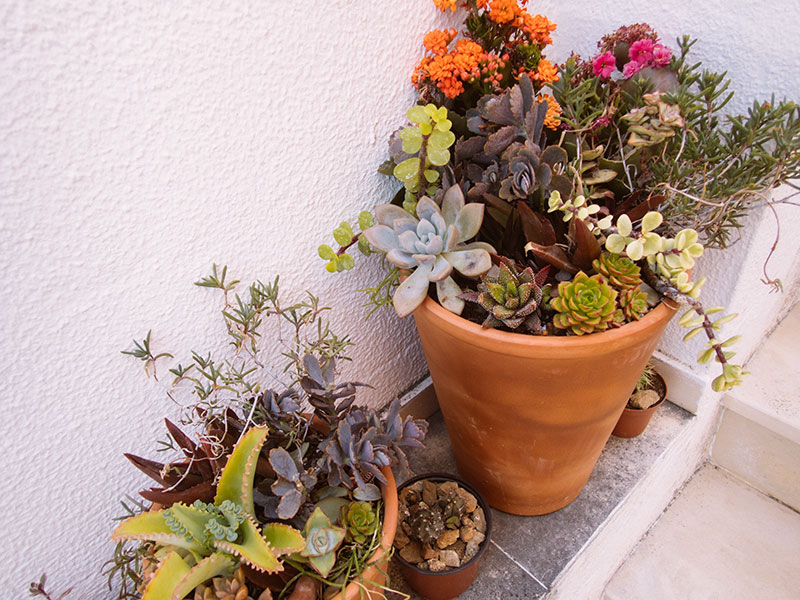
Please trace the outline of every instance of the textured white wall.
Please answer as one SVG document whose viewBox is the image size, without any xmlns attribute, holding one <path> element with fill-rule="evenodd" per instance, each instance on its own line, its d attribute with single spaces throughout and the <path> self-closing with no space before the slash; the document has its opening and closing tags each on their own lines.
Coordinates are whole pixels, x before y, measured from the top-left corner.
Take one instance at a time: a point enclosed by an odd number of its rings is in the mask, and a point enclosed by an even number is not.
<svg viewBox="0 0 800 600">
<path fill-rule="evenodd" d="M 309 287 L 335 308 L 334 321 L 357 341 L 351 375 L 378 387 L 365 398 L 374 405 L 389 401 L 423 374 L 426 368 L 410 321 L 399 322 L 387 311 L 363 326 L 363 296 L 354 290 L 376 280 L 377 267 L 334 277 L 326 275 L 314 251 L 340 220 L 353 218 L 361 208 L 388 199 L 394 187 L 373 169 L 385 158 L 385 142 L 414 98 L 407 78 L 420 54 L 423 33 L 454 19 L 440 16 L 430 1 L 270 3 L 240 0 L 203 5 L 185 0 L 127 3 L 6 0 L 0 4 L 0 250 L 2 261 L 2 383 L 5 411 L 0 447 L 4 458 L 0 529 L 3 533 L 0 596 L 20 597 L 27 583 L 46 570 L 54 586 L 76 585 L 77 598 L 107 597 L 97 571 L 113 547 L 107 539 L 119 497 L 145 483 L 121 457 L 123 450 L 152 455 L 153 441 L 161 432 L 160 418 L 177 410 L 120 350 L 152 327 L 154 344 L 184 357 L 189 350 L 222 346 L 215 294 L 190 285 L 217 260 L 245 281 L 282 274 L 286 289 L 296 294 Z M 542 2 L 533 7 L 559 24 L 552 58 L 563 59 L 571 47 L 590 54 L 596 38 L 620 24 L 647 19 L 669 40 L 684 31 L 704 37 L 697 55 L 716 67 L 728 69 L 746 99 L 774 90 L 798 98 L 797 50 L 783 42 L 798 38 L 797 3 L 786 2 L 783 10 L 736 2 L 619 3 L 603 7 L 581 0 L 572 3 Z"/>
</svg>

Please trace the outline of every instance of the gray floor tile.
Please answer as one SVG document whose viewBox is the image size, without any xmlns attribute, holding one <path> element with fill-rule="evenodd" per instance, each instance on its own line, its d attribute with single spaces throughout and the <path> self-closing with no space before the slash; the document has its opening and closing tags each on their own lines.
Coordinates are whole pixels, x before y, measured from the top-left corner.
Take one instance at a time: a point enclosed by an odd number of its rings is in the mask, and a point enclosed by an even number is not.
<svg viewBox="0 0 800 600">
<path fill-rule="evenodd" d="M 549 586 L 616 506 L 628 493 L 693 416 L 667 401 L 659 410 L 645 433 L 640 437 L 628 440 L 611 437 L 586 487 L 577 499 L 567 507 L 549 515 L 534 517 L 519 517 L 493 510 L 494 522 L 493 541 L 518 564 L 520 568 L 495 548 L 490 556 L 488 551 L 486 557 L 497 556 L 482 567 L 481 579 L 493 580 L 500 576 L 491 569 L 518 569 L 520 574 L 530 573 L 544 586 Z M 410 461 L 415 474 L 434 471 L 457 474 L 442 415 L 438 413 L 430 419 L 431 427 L 425 451 L 411 452 Z M 464 594 L 463 598 L 506 598 L 502 596 Z M 470 591 L 484 588 L 477 582 Z"/>
</svg>

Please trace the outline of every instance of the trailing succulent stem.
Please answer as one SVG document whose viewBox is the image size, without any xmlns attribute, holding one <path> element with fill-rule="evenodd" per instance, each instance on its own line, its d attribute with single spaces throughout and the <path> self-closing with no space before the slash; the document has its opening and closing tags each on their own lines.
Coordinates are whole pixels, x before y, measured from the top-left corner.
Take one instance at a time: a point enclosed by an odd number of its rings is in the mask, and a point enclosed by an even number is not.
<svg viewBox="0 0 800 600">
<path fill-rule="evenodd" d="M 661 295 L 689 307 L 677 322 L 683 327 L 691 330 L 682 338 L 687 341 L 703 332 L 708 340 L 705 348 L 699 352 L 697 359 L 700 364 L 705 364 L 714 360 L 722 366 L 722 373 L 712 381 L 712 389 L 719 392 L 726 391 L 742 383 L 742 378 L 749 373 L 740 365 L 729 363 L 735 353 L 727 349 L 738 341 L 741 336 L 733 336 L 721 341 L 717 336 L 723 325 L 735 318 L 736 314 L 725 315 L 712 322 L 710 315 L 723 311 L 722 306 L 705 309 L 700 301 L 683 292 L 656 276 L 648 266 L 642 265 L 642 278 Z"/>
</svg>

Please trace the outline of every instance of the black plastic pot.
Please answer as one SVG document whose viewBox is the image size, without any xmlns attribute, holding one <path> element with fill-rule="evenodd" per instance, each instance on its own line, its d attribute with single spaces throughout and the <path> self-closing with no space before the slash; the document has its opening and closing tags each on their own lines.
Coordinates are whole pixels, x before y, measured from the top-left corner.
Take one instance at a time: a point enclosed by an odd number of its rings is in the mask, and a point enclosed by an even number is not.
<svg viewBox="0 0 800 600">
<path fill-rule="evenodd" d="M 468 483 L 455 476 L 444 473 L 427 473 L 410 479 L 398 487 L 398 494 L 406 487 L 418 481 L 429 480 L 438 483 L 446 481 L 454 481 L 462 488 L 476 497 L 479 506 L 484 510 L 486 522 L 485 537 L 476 555 L 466 563 L 460 567 L 440 572 L 433 572 L 419 568 L 405 560 L 396 553 L 394 558 L 398 561 L 402 574 L 410 586 L 419 594 L 430 600 L 449 600 L 458 596 L 467 590 L 477 576 L 480 560 L 490 541 L 492 529 L 492 517 L 488 503 L 478 490 Z"/>
</svg>

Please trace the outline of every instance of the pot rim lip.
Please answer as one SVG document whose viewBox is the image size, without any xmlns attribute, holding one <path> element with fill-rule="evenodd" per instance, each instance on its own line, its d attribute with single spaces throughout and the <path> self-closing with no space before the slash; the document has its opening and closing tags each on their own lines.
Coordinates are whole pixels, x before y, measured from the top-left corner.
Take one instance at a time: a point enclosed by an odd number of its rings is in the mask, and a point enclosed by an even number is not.
<svg viewBox="0 0 800 600">
<path fill-rule="evenodd" d="M 664 396 L 656 403 L 645 409 L 633 407 L 625 406 L 624 410 L 636 413 L 641 413 L 647 411 L 654 410 L 666 401 L 666 396 Z"/>
<path fill-rule="evenodd" d="M 345 588 L 344 592 L 340 591 L 334 596 L 332 600 L 346 600 L 354 593 L 360 593 L 363 586 L 358 583 L 358 579 L 364 579 L 365 575 L 381 568 L 380 563 L 387 558 L 392 549 L 398 521 L 398 488 L 392 471 L 389 466 L 384 466 L 380 469 L 387 481 L 386 485 L 381 483 L 384 516 L 382 528 L 380 545 L 368 559 L 365 568 L 352 579 Z M 394 518 L 391 518 L 393 512 Z"/>
<path fill-rule="evenodd" d="M 411 478 L 398 486 L 398 499 L 400 491 L 406 487 L 418 481 L 427 480 L 440 480 L 453 481 L 475 496 L 479 505 L 484 511 L 486 526 L 485 538 L 475 556 L 461 566 L 445 571 L 433 572 L 414 565 L 403 559 L 397 551 L 394 556 L 401 565 L 423 575 L 433 577 L 445 577 L 461 573 L 477 565 L 489 545 L 492 531 L 492 520 L 491 509 L 482 494 L 473 486 L 459 477 L 448 473 L 440 472 L 427 472 Z"/>
<path fill-rule="evenodd" d="M 627 323 L 621 327 L 579 336 L 570 335 L 558 336 L 546 336 L 509 332 L 491 328 L 484 328 L 480 325 L 447 310 L 427 295 L 423 302 L 412 314 L 416 315 L 426 311 L 445 322 L 449 328 L 455 329 L 465 336 L 479 336 L 486 340 L 494 341 L 505 345 L 526 346 L 533 344 L 549 347 L 568 345 L 572 348 L 588 348 L 626 338 L 649 329 L 651 324 L 662 319 L 670 320 L 679 309 L 679 304 L 667 298 L 662 298 L 660 302 L 639 320 Z"/>
<path fill-rule="evenodd" d="M 623 411 L 628 411 L 636 413 L 640 413 L 654 410 L 666 401 L 669 391 L 666 381 L 659 371 L 654 368 L 653 371 L 655 376 L 659 378 L 663 386 L 664 390 L 663 394 L 656 403 L 647 408 L 628 407 L 627 401 Z"/>
</svg>

